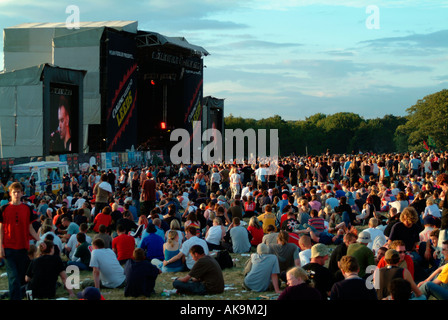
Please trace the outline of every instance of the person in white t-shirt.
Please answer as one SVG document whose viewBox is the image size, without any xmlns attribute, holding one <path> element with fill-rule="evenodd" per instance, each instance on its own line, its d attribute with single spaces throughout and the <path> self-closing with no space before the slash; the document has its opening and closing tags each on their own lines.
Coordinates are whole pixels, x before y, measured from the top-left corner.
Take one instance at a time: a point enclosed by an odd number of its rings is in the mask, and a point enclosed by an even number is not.
<svg viewBox="0 0 448 320">
<path fill-rule="evenodd" d="M 204 249 L 205 256 L 209 254 L 208 246 L 206 241 L 198 237 L 197 236 L 197 229 L 193 226 L 188 226 L 185 231 L 185 235 L 187 239 L 182 245 L 179 253 L 175 256 L 168 260 L 164 260 L 163 263 L 164 266 L 168 265 L 180 259 L 184 261 L 187 268 L 191 270 L 195 262 L 189 253 L 190 248 L 195 245 L 201 245 Z"/>
<path fill-rule="evenodd" d="M 236 168 L 234 167 L 233 167 L 230 172 L 230 184 L 232 195 L 233 200 L 237 194 L 241 194 L 242 184 L 241 176 L 238 173 Z"/>
<path fill-rule="evenodd" d="M 379 224 L 379 220 L 376 218 L 370 218 L 368 224 L 368 228 L 363 231 L 365 231 L 369 233 L 372 240 L 367 245 L 368 248 L 375 251 L 375 253 L 377 252 L 380 247 L 384 246 L 387 241 L 382 230 L 382 229 L 377 228 Z"/>
<path fill-rule="evenodd" d="M 104 248 L 104 241 L 97 237 L 92 244 L 93 250 L 91 254 L 90 266 L 93 270 L 93 284 L 97 289 L 104 288 L 123 288 L 126 284 L 126 279 L 123 268 L 120 264 L 115 253 L 109 248 Z M 88 286 L 92 286 L 92 280 L 86 280 L 80 285 L 83 289 Z"/>
<path fill-rule="evenodd" d="M 310 263 L 311 257 L 311 252 L 312 244 L 310 236 L 306 235 L 302 235 L 299 240 L 299 246 L 301 250 L 299 253 L 300 262 L 301 266 L 303 266 L 309 263 Z"/>
</svg>

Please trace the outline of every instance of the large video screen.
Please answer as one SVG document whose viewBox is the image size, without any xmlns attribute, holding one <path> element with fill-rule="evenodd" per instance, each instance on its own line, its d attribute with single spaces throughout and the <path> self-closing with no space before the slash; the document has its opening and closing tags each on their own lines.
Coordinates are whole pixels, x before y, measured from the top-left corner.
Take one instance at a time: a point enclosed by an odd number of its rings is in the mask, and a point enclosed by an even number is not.
<svg viewBox="0 0 448 320">
<path fill-rule="evenodd" d="M 49 123 L 50 127 L 49 148 L 50 154 L 64 154 L 77 152 L 78 148 L 79 118 L 78 87 L 70 85 L 53 83 L 50 86 L 50 106 Z"/>
</svg>

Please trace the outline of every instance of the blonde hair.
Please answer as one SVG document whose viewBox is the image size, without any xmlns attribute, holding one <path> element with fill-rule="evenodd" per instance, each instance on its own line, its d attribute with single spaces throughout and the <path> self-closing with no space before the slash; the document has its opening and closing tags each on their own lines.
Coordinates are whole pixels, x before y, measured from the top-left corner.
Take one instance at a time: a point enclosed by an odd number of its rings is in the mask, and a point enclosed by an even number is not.
<svg viewBox="0 0 448 320">
<path fill-rule="evenodd" d="M 170 229 L 175 230 L 180 230 L 180 225 L 177 219 L 173 219 L 170 224 Z"/>
<path fill-rule="evenodd" d="M 405 222 L 409 222 L 407 223 L 413 224 L 417 223 L 418 219 L 419 219 L 418 214 L 415 208 L 411 207 L 407 207 L 401 212 L 400 217 L 400 221 L 404 223 Z"/>
<path fill-rule="evenodd" d="M 287 271 L 287 274 L 291 275 L 295 278 L 297 279 L 301 279 L 305 282 L 307 282 L 309 279 L 307 272 L 302 268 L 300 267 L 293 267 Z"/>
<path fill-rule="evenodd" d="M 261 226 L 257 217 L 253 216 L 252 216 L 249 221 L 249 226 L 252 226 L 258 229 L 262 228 L 261 227 Z"/>
<path fill-rule="evenodd" d="M 177 235 L 178 237 L 178 232 L 175 230 L 170 230 L 168 233 L 167 238 L 167 242 L 172 246 L 174 246 L 175 243 L 175 239 Z"/>
</svg>

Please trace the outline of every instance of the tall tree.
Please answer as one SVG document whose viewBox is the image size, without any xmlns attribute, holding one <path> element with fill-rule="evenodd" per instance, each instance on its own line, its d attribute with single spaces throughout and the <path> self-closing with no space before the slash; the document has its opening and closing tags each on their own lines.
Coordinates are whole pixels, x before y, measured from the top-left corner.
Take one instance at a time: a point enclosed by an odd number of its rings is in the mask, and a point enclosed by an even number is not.
<svg viewBox="0 0 448 320">
<path fill-rule="evenodd" d="M 422 99 L 418 100 L 416 104 L 407 109 L 408 115 L 406 116 L 407 122 L 397 128 L 396 136 L 403 135 L 408 137 L 407 141 L 409 145 L 409 150 L 423 150 L 423 141 L 427 142 L 430 137 L 432 140 L 432 144 L 436 146 L 437 149 L 444 150 L 448 149 L 448 90 L 446 89 L 439 92 L 426 96 Z"/>
</svg>

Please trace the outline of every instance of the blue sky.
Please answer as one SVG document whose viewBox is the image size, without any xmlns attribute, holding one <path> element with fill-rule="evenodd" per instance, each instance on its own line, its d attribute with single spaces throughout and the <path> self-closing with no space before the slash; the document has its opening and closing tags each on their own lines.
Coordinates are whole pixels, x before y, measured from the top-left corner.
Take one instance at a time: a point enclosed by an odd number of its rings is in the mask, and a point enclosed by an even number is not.
<svg viewBox="0 0 448 320">
<path fill-rule="evenodd" d="M 204 57 L 204 95 L 225 99 L 225 114 L 258 119 L 279 115 L 286 120 L 302 120 L 319 112 L 329 115 L 339 112 L 354 112 L 365 118 L 383 117 L 386 113 L 401 116 L 406 115 L 406 109 L 425 96 L 448 88 L 448 1 L 386 0 L 315 0 L 151 0 L 141 1 L 103 0 L 62 1 L 36 0 L 0 0 L 0 29 L 28 22 L 64 22 L 69 15 L 64 11 L 68 5 L 78 5 L 81 21 L 137 20 L 140 30 L 154 31 L 169 36 L 183 36 L 191 43 L 205 48 L 211 55 Z M 3 53 L 0 53 L 0 69 L 3 69 Z M 375 29 L 367 26 L 366 21 L 372 24 L 380 28 Z M 368 6 L 374 6 L 375 11 L 367 11 Z"/>
</svg>

